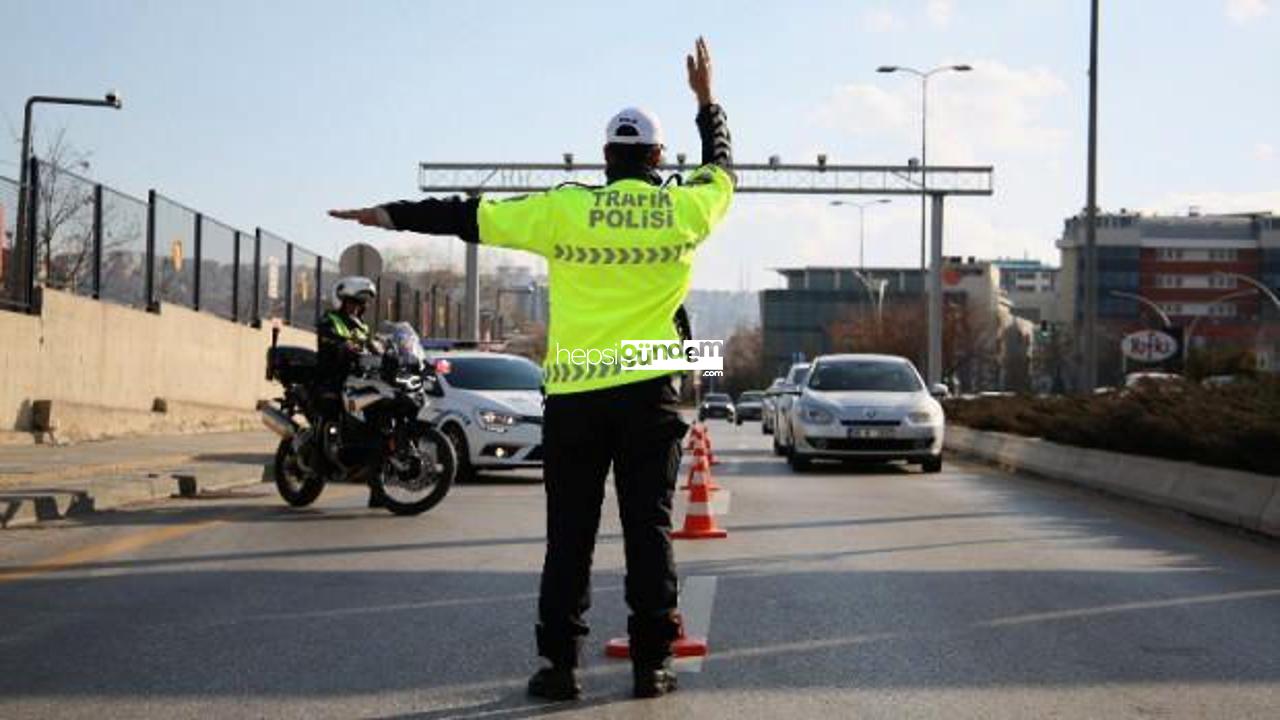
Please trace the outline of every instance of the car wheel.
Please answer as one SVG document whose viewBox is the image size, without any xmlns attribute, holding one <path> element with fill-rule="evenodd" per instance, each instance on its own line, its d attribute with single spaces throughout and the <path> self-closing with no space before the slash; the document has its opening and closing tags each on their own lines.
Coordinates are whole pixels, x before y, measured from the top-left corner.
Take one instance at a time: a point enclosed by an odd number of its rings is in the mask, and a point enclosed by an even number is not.
<svg viewBox="0 0 1280 720">
<path fill-rule="evenodd" d="M 469 482 L 474 480 L 476 476 L 475 468 L 471 463 L 471 457 L 465 434 L 461 428 L 455 424 L 450 424 L 444 428 L 443 432 L 447 436 L 455 451 L 457 468 L 456 481 L 461 482 Z"/>
<path fill-rule="evenodd" d="M 811 468 L 811 460 L 806 456 L 792 450 L 788 456 L 788 463 L 792 470 L 796 472 L 805 472 Z"/>
<path fill-rule="evenodd" d="M 925 473 L 939 473 L 942 469 L 942 457 L 941 455 L 925 460 L 921 465 L 922 471 Z"/>
</svg>

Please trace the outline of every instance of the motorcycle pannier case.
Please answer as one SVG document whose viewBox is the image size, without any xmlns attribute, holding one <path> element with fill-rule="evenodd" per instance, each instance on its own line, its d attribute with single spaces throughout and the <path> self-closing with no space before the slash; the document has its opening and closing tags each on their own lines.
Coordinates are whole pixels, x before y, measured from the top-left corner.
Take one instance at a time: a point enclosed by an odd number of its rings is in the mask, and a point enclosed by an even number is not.
<svg viewBox="0 0 1280 720">
<path fill-rule="evenodd" d="M 268 349 L 267 357 L 267 380 L 275 380 L 287 385 L 307 382 L 311 379 L 317 366 L 317 353 L 313 350 L 307 348 L 292 346 L 279 346 Z"/>
</svg>

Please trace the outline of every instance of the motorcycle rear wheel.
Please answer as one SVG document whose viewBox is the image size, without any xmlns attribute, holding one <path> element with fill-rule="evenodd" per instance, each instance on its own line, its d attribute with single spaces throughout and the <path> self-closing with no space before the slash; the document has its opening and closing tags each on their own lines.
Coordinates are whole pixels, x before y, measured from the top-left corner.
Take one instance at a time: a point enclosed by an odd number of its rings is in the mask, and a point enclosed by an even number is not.
<svg viewBox="0 0 1280 720">
<path fill-rule="evenodd" d="M 298 466 L 291 439 L 285 438 L 279 442 L 273 465 L 273 473 L 277 489 L 281 497 L 292 507 L 307 507 L 319 497 L 325 486 L 324 479 L 315 474 L 304 475 Z"/>
</svg>

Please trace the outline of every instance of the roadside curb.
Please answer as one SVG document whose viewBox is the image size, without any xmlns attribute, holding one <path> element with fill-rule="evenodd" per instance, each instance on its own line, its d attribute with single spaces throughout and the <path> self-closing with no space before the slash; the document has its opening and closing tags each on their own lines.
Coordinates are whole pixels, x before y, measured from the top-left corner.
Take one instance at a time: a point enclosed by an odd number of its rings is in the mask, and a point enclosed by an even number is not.
<svg viewBox="0 0 1280 720">
<path fill-rule="evenodd" d="M 44 487 L 37 485 L 0 489 L 0 529 L 28 526 L 48 521 L 70 518 L 142 502 L 173 497 L 199 498 L 203 494 L 256 484 L 262 482 L 261 465 L 242 465 L 233 467 L 158 470 L 141 475 L 97 477 L 76 487 Z"/>
<path fill-rule="evenodd" d="M 975 457 L 1008 470 L 1028 473 L 1105 491 L 1270 535 L 1280 538 L 1280 478 L 1264 475 L 1201 465 L 1071 446 L 1010 434 L 974 430 L 963 426 L 947 425 L 944 444 L 948 450 Z"/>
</svg>

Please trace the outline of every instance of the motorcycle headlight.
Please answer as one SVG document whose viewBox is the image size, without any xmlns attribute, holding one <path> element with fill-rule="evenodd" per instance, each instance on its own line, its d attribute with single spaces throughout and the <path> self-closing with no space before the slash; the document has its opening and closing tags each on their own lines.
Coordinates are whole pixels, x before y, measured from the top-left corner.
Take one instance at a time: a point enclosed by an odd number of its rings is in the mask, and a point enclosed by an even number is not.
<svg viewBox="0 0 1280 720">
<path fill-rule="evenodd" d="M 519 422 L 518 418 L 514 415 L 491 409 L 482 409 L 476 411 L 476 416 L 479 423 L 483 429 L 494 432 L 504 432 Z"/>
<path fill-rule="evenodd" d="M 831 412 L 821 407 L 812 405 L 804 405 L 801 409 L 801 413 L 802 421 L 807 424 L 820 425 L 829 424 L 834 421 L 834 417 Z"/>
</svg>

